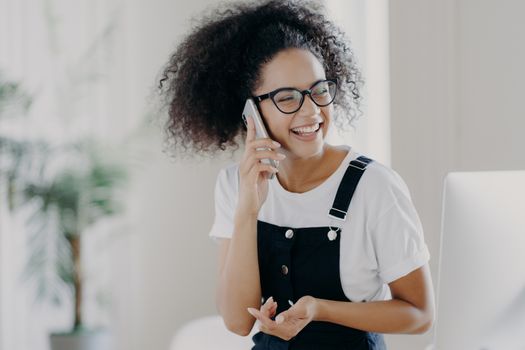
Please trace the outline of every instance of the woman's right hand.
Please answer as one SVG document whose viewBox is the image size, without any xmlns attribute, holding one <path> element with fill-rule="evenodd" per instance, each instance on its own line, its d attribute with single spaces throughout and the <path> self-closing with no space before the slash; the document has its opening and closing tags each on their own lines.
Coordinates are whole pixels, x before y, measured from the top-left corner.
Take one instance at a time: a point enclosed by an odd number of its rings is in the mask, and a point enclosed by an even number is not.
<svg viewBox="0 0 525 350">
<path fill-rule="evenodd" d="M 266 199 L 268 191 L 268 179 L 271 173 L 276 173 L 279 170 L 268 164 L 262 163 L 260 159 L 269 158 L 279 161 L 284 160 L 285 154 L 275 152 L 281 145 L 269 138 L 256 139 L 255 125 L 251 116 L 246 118 L 247 124 L 247 133 L 245 150 L 239 166 L 240 183 L 239 194 L 239 198 L 237 210 L 245 214 L 257 216 L 262 205 Z M 261 148 L 270 148 L 270 150 L 261 150 Z"/>
</svg>

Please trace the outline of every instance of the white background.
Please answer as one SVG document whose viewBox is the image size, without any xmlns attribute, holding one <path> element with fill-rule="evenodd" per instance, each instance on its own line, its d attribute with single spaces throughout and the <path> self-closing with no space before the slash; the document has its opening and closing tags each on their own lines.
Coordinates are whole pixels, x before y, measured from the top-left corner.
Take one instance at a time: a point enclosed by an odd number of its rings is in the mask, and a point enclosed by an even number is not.
<svg viewBox="0 0 525 350">
<path fill-rule="evenodd" d="M 344 140 L 333 137 L 332 143 L 346 142 L 396 169 L 407 182 L 422 220 L 432 257 L 431 266 L 434 275 L 437 270 L 442 181 L 446 172 L 452 170 L 525 169 L 525 139 L 520 136 L 525 128 L 521 82 L 525 76 L 525 45 L 522 39 L 525 26 L 519 15 L 525 12 L 525 5 L 522 1 L 449 0 L 343 1 L 326 1 L 334 19 L 344 27 L 353 41 L 367 81 L 365 116 L 356 130 Z M 12 78 L 20 79 L 40 97 L 32 113 L 33 126 L 27 133 L 45 132 L 56 137 L 72 137 L 86 130 L 107 139 L 118 138 L 137 126 L 149 112 L 148 97 L 155 83 L 155 77 L 180 38 L 190 28 L 190 18 L 214 1 L 209 0 L 179 1 L 30 1 L 0 0 L 0 61 Z M 166 349 L 177 328 L 194 318 L 215 313 L 214 298 L 216 249 L 207 236 L 213 217 L 213 190 L 217 170 L 232 159 L 174 162 L 161 152 L 161 134 L 153 124 L 149 129 L 148 162 L 138 171 L 129 193 L 127 215 L 101 229 L 118 231 L 108 243 L 106 271 L 110 277 L 106 283 L 114 299 L 108 315 L 120 349 Z M 15 218 L 6 216 L 5 203 L 0 203 L 0 349 L 47 349 L 43 341 L 48 328 L 67 325 L 69 315 L 64 310 L 30 309 L 27 288 L 17 284 L 17 274 L 24 251 L 22 230 Z M 67 98 L 73 85 L 67 78 L 68 71 L 88 69 L 103 73 L 103 78 L 78 93 L 85 97 L 78 100 Z M 430 341 L 431 333 L 421 336 L 388 336 L 391 350 L 420 350 Z M 108 23 L 116 23 L 104 49 L 85 61 L 80 59 L 92 40 Z M 55 42 L 48 31 L 49 8 L 57 20 Z M 108 322 L 104 316 L 93 313 L 93 322 Z"/>
</svg>

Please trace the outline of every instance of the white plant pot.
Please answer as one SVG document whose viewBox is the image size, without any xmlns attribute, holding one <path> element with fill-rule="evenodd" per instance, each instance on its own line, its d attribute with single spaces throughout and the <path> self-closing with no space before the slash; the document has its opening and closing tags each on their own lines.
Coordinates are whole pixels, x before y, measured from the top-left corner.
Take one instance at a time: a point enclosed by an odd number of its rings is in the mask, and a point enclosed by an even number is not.
<svg viewBox="0 0 525 350">
<path fill-rule="evenodd" d="M 82 330 L 68 333 L 54 333 L 50 334 L 50 340 L 51 350 L 113 350 L 112 336 L 110 332 L 106 330 Z"/>
</svg>

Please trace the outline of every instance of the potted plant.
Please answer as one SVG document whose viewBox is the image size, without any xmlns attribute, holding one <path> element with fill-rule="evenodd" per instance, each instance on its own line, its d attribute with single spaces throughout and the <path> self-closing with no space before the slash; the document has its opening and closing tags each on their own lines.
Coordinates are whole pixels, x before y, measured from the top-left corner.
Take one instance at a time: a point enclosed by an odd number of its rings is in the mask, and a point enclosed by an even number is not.
<svg viewBox="0 0 525 350">
<path fill-rule="evenodd" d="M 104 349 L 110 346 L 101 344 L 108 336 L 105 332 L 89 330 L 84 327 L 82 312 L 84 279 L 81 256 L 82 235 L 92 226 L 101 220 L 123 211 L 118 192 L 127 178 L 125 166 L 114 159 L 107 158 L 107 148 L 102 147 L 92 140 L 86 140 L 71 147 L 76 160 L 73 164 L 60 170 L 49 179 L 25 184 L 23 191 L 24 202 L 37 202 L 34 216 L 45 220 L 52 216 L 55 218 L 51 227 L 59 236 L 55 250 L 56 256 L 52 257 L 46 256 L 47 249 L 41 245 L 34 244 L 28 266 L 28 276 L 36 279 L 40 289 L 44 289 L 51 279 L 42 272 L 43 259 L 54 259 L 56 266 L 56 279 L 68 287 L 74 300 L 72 329 L 64 333 L 56 333 L 51 335 L 52 350 L 79 349 Z"/>
<path fill-rule="evenodd" d="M 64 297 L 71 297 L 73 301 L 72 317 L 73 321 L 70 329 L 65 332 L 51 334 L 50 338 L 52 350 L 83 350 L 92 349 L 103 350 L 110 349 L 111 336 L 104 330 L 90 330 L 85 327 L 82 313 L 84 278 L 81 255 L 82 237 L 85 232 L 103 219 L 121 212 L 123 207 L 118 194 L 127 180 L 127 167 L 116 151 L 116 147 L 104 146 L 99 141 L 87 138 L 79 142 L 52 147 L 47 142 L 39 140 L 26 140 L 14 137 L 8 133 L 0 132 L 0 181 L 7 180 L 9 210 L 14 211 L 29 206 L 33 211 L 30 221 L 39 223 L 29 228 L 31 237 L 29 258 L 24 276 L 34 283 L 37 288 L 38 300 L 49 299 L 59 303 Z M 17 84 L 4 81 L 0 78 L 0 119 L 25 114 L 20 112 L 12 113 L 15 106 L 20 107 L 21 101 L 26 101 L 23 110 L 27 110 L 29 106 Z M 50 242 L 45 235 L 52 231 L 57 239 L 52 242 L 56 245 L 53 250 L 45 249 Z M 44 268 L 49 261 L 53 261 L 55 267 L 51 276 Z M 65 295 L 56 291 L 65 290 L 71 292 Z M 58 159 L 62 159 L 62 164 L 56 165 Z"/>
<path fill-rule="evenodd" d="M 35 142 L 29 142 L 18 138 L 8 133 L 0 132 L 0 181 L 5 181 L 7 185 L 8 203 L 8 209 L 13 210 L 16 205 L 15 200 L 15 196 L 17 184 L 23 181 L 24 175 L 24 169 L 28 167 L 31 162 L 31 156 L 36 150 L 46 152 L 47 145 Z M 20 84 L 6 79 L 0 70 L 0 121 L 17 118 L 24 117 L 32 104 L 32 98 L 21 88 Z"/>
<path fill-rule="evenodd" d="M 125 168 L 119 164 L 103 158 L 101 148 L 92 141 L 85 141 L 74 146 L 78 158 L 84 166 L 75 165 L 61 169 L 51 178 L 25 182 L 20 190 L 22 199 L 20 206 L 32 203 L 34 211 L 32 220 L 47 224 L 32 232 L 32 236 L 45 235 L 45 231 L 54 230 L 59 239 L 55 240 L 56 246 L 50 253 L 56 256 L 49 256 L 50 250 L 45 248 L 49 242 L 45 239 L 31 239 L 30 244 L 30 255 L 26 270 L 26 277 L 36 282 L 38 294 L 41 299 L 49 298 L 58 302 L 65 296 L 58 293 L 60 286 L 54 285 L 57 281 L 69 290 L 74 301 L 72 328 L 64 333 L 51 334 L 51 345 L 53 350 L 72 349 L 106 349 L 108 345 L 100 344 L 108 341 L 108 334 L 99 330 L 95 331 L 85 328 L 82 315 L 84 279 L 81 256 L 82 235 L 93 225 L 105 218 L 120 212 L 122 207 L 118 199 L 117 192 L 127 178 Z M 55 261 L 54 277 L 45 272 L 46 260 Z"/>
</svg>

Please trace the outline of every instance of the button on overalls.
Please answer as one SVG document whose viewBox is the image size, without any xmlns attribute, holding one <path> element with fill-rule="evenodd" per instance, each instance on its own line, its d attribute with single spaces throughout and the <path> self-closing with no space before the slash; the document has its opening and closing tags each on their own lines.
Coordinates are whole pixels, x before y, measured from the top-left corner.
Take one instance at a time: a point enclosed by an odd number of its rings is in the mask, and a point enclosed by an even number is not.
<svg viewBox="0 0 525 350">
<path fill-rule="evenodd" d="M 308 295 L 318 298 L 339 301 L 349 302 L 343 291 L 340 279 L 340 246 L 341 228 L 332 226 L 295 228 L 278 226 L 261 221 L 257 221 L 258 258 L 263 301 L 272 296 L 278 304 L 276 315 L 291 307 L 289 301 L 294 303 L 303 296 Z M 255 345 L 252 350 L 386 350 L 382 335 L 363 331 L 328 322 L 312 321 L 289 341 L 259 331 L 252 338 Z M 344 221 L 354 192 L 361 177 L 371 159 L 364 157 L 360 157 L 350 162 L 337 191 L 329 216 Z"/>
</svg>

